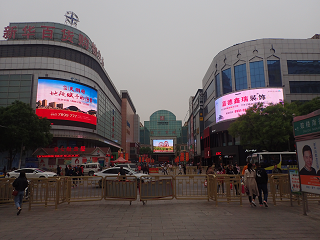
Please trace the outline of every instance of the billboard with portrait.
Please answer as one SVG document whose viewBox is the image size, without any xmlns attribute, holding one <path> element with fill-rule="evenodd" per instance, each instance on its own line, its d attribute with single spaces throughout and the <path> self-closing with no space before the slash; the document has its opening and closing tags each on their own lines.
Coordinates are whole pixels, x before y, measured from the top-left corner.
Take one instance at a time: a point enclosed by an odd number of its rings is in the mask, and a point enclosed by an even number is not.
<svg viewBox="0 0 320 240">
<path fill-rule="evenodd" d="M 277 104 L 283 101 L 283 88 L 262 88 L 260 89 L 254 89 L 242 91 L 237 92 L 225 95 L 219 98 L 215 101 L 216 119 L 216 123 L 226 120 L 236 118 L 245 113 L 248 108 L 260 102 L 264 104 L 265 107 L 271 104 Z"/>
<path fill-rule="evenodd" d="M 153 153 L 172 153 L 174 152 L 173 143 L 173 139 L 154 139 L 153 142 Z"/>
<path fill-rule="evenodd" d="M 38 81 L 37 95 L 36 114 L 41 117 L 45 117 L 50 120 L 53 125 L 61 125 L 82 127 L 96 129 L 97 119 L 97 90 L 94 89 L 85 85 L 69 81 L 46 78 L 39 78 Z"/>
<path fill-rule="evenodd" d="M 320 165 L 319 161 L 320 161 L 318 153 L 320 150 L 320 139 L 312 139 L 314 140 L 309 140 L 298 142 L 296 142 L 299 168 L 299 172 L 301 185 L 301 189 L 303 192 L 307 192 L 311 193 L 320 194 Z"/>
</svg>

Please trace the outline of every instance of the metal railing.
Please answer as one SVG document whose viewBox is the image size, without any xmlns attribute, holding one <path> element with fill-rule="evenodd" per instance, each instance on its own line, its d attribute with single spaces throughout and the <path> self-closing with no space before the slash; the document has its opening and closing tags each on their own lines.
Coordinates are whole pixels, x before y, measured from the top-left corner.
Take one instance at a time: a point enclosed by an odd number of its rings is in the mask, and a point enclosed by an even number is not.
<svg viewBox="0 0 320 240">
<path fill-rule="evenodd" d="M 241 175 L 228 175 L 224 174 L 214 175 L 193 174 L 185 175 L 159 175 L 146 175 L 139 179 L 133 176 L 98 177 L 94 176 L 78 176 L 51 178 L 29 179 L 29 185 L 27 195 L 28 204 L 30 210 L 34 205 L 53 206 L 57 208 L 59 204 L 75 202 L 108 200 L 119 201 L 134 201 L 139 200 L 144 203 L 151 200 L 170 200 L 174 199 L 185 200 L 203 200 L 214 201 L 216 205 L 220 202 L 238 202 L 241 206 L 244 198 L 248 197 L 242 190 Z M 275 206 L 279 201 L 297 201 L 299 205 L 301 200 L 301 195 L 292 194 L 290 188 L 289 176 L 286 174 L 274 174 L 269 176 L 269 198 Z M 0 181 L 0 204 L 13 203 L 12 190 L 13 192 L 12 182 L 15 180 L 11 178 L 2 178 Z M 312 201 L 320 201 L 320 195 L 308 194 L 308 199 Z"/>
</svg>

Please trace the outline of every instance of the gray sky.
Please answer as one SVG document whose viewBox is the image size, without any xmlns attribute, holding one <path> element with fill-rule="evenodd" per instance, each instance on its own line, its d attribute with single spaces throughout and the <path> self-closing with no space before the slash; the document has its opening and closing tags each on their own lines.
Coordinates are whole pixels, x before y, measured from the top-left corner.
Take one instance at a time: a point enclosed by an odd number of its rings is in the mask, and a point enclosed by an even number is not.
<svg viewBox="0 0 320 240">
<path fill-rule="evenodd" d="M 53 22 L 64 23 L 66 11 L 74 11 L 79 17 L 78 29 L 86 33 L 97 46 L 104 58 L 105 68 L 118 91 L 127 89 L 140 117 L 141 122 L 148 121 L 151 114 L 158 110 L 168 110 L 174 113 L 178 120 L 184 120 L 188 110 L 188 103 L 189 97 L 195 95 L 197 89 L 202 88 L 202 79 L 215 55 L 221 51 L 235 44 L 255 39 L 268 38 L 281 38 L 304 39 L 312 37 L 316 33 L 320 33 L 319 13 L 320 5 L 320 0 L 236 0 L 232 1 L 194 0 L 108 0 L 101 1 L 93 0 L 61 1 L 32 0 L 28 1 L 17 0 L 1 5 L 0 12 L 1 40 L 3 33 L 3 29 L 11 22 Z"/>
</svg>

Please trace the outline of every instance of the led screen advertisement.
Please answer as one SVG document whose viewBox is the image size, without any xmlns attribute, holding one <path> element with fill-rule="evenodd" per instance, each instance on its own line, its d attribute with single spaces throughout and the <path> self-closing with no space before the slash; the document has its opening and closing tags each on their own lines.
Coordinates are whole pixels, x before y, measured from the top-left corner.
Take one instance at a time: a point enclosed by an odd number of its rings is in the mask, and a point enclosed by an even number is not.
<svg viewBox="0 0 320 240">
<path fill-rule="evenodd" d="M 283 101 L 283 88 L 263 88 L 261 89 L 255 89 L 242 91 L 229 94 L 224 96 L 220 98 L 215 101 L 216 119 L 216 123 L 226 120 L 236 118 L 245 113 L 247 109 L 255 104 L 259 103 L 263 103 L 265 107 L 271 104 L 277 104 Z"/>
<path fill-rule="evenodd" d="M 97 119 L 96 115 L 97 113 L 97 91 L 94 89 L 84 85 L 72 82 L 46 78 L 38 79 L 37 97 L 36 110 L 36 114 L 41 117 L 45 117 L 50 120 L 52 124 L 83 127 L 94 129 L 96 129 Z"/>
<path fill-rule="evenodd" d="M 160 139 L 158 140 L 153 140 L 153 153 L 173 153 L 173 139 Z"/>
</svg>

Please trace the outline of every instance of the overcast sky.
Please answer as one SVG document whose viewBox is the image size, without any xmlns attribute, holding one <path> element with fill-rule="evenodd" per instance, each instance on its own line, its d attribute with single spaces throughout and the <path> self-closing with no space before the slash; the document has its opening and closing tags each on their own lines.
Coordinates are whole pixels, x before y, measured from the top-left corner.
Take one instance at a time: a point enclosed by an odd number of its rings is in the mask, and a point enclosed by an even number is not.
<svg viewBox="0 0 320 240">
<path fill-rule="evenodd" d="M 101 1 L 93 0 L 78 0 L 74 1 L 56 0 L 52 1 L 40 0 L 17 1 L 2 3 L 0 10 L 0 25 L 3 29 L 11 22 L 51 22 L 64 23 L 66 11 L 74 11 L 79 17 L 78 29 L 87 34 L 101 52 L 105 64 L 105 68 L 118 91 L 123 90 L 128 90 L 141 122 L 148 121 L 151 114 L 158 110 L 169 110 L 180 120 L 184 123 L 188 108 L 189 97 L 194 96 L 198 89 L 202 88 L 202 80 L 213 58 L 221 51 L 235 44 L 255 39 L 268 38 L 281 38 L 304 39 L 312 37 L 316 33 L 320 33 L 320 0 L 236 0 L 232 1 L 194 0 L 108 0 Z"/>
</svg>

